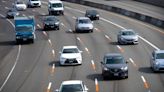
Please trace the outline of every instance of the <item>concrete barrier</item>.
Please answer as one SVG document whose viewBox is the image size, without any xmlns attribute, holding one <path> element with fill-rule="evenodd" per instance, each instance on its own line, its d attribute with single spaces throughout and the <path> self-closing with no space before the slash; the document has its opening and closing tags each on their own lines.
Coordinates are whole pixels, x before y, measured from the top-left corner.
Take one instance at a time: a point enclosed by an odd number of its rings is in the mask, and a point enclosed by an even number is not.
<svg viewBox="0 0 164 92">
<path fill-rule="evenodd" d="M 113 6 L 107 5 L 102 4 L 89 1 L 81 0 L 63 0 L 61 1 L 66 1 L 68 2 L 80 4 L 93 7 L 105 10 L 112 12 L 113 12 L 127 16 L 141 21 L 152 24 L 153 25 L 163 28 L 164 28 L 164 18 L 163 20 L 161 19 L 154 18 L 150 16 L 145 15 L 138 13 L 137 13 L 133 11 L 131 11 L 117 7 Z"/>
</svg>

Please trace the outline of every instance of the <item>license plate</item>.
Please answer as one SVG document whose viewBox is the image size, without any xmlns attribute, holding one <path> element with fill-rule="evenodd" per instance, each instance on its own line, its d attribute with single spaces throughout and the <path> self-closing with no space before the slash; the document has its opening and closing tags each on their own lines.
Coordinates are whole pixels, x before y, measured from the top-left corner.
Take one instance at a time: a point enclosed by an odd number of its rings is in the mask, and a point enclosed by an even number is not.
<svg viewBox="0 0 164 92">
<path fill-rule="evenodd" d="M 114 76 L 118 76 L 118 73 L 114 73 Z"/>
</svg>

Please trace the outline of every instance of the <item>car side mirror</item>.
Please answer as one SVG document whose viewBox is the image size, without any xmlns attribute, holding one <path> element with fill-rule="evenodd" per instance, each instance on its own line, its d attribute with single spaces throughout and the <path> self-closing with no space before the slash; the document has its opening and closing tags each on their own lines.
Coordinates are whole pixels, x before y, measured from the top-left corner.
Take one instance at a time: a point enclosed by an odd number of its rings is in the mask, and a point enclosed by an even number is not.
<svg viewBox="0 0 164 92">
<path fill-rule="evenodd" d="M 95 22 L 92 21 L 91 23 L 93 24 Z"/>
<path fill-rule="evenodd" d="M 100 63 L 103 64 L 104 64 L 102 60 Z"/>
<path fill-rule="evenodd" d="M 60 51 L 59 53 L 61 54 L 63 52 Z"/>
<path fill-rule="evenodd" d="M 56 89 L 55 92 L 59 92 L 59 89 Z"/>
<path fill-rule="evenodd" d="M 84 51 L 79 51 L 81 53 Z"/>
</svg>

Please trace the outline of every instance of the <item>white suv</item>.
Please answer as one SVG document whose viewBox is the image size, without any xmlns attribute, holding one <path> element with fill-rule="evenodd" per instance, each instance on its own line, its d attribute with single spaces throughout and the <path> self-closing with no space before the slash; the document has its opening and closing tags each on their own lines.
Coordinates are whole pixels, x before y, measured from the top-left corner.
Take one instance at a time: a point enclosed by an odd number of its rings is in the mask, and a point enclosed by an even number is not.
<svg viewBox="0 0 164 92">
<path fill-rule="evenodd" d="M 77 46 L 63 46 L 63 48 L 61 52 L 58 53 L 62 54 L 60 56 L 60 65 L 79 65 L 77 64 L 81 65 L 82 63 L 82 54 L 81 56 L 82 51 L 79 50 Z"/>
<path fill-rule="evenodd" d="M 63 2 L 59 0 L 50 0 L 48 4 L 48 7 L 49 15 L 58 14 L 64 15 L 64 9 Z"/>
<path fill-rule="evenodd" d="M 28 7 L 41 7 L 41 1 L 39 0 L 29 0 L 28 3 Z"/>
</svg>

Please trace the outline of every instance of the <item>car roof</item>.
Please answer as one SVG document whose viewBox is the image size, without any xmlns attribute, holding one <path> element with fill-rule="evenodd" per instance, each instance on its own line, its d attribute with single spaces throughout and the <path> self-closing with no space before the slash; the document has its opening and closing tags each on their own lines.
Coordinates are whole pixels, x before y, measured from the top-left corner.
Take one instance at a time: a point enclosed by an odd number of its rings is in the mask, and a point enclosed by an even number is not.
<svg viewBox="0 0 164 92">
<path fill-rule="evenodd" d="M 155 53 L 164 53 L 164 50 L 156 50 Z"/>
<path fill-rule="evenodd" d="M 63 49 L 75 48 L 77 48 L 77 46 L 63 46 Z"/>
<path fill-rule="evenodd" d="M 58 0 L 49 0 L 50 3 L 62 3 L 62 1 Z"/>
<path fill-rule="evenodd" d="M 76 84 L 81 84 L 83 82 L 80 80 L 69 80 L 67 81 L 63 81 L 62 84 L 63 85 Z"/>
<path fill-rule="evenodd" d="M 107 53 L 107 55 L 106 53 L 104 57 L 115 56 L 123 56 L 119 53 Z"/>
<path fill-rule="evenodd" d="M 93 12 L 98 13 L 97 10 L 86 10 L 86 12 Z"/>
<path fill-rule="evenodd" d="M 81 20 L 86 19 L 90 19 L 87 17 L 78 17 L 77 19 Z"/>
</svg>

